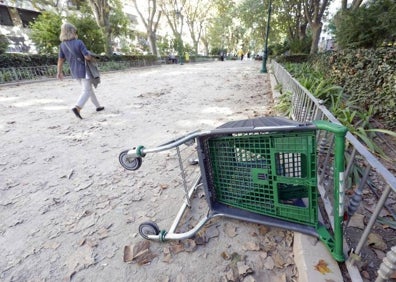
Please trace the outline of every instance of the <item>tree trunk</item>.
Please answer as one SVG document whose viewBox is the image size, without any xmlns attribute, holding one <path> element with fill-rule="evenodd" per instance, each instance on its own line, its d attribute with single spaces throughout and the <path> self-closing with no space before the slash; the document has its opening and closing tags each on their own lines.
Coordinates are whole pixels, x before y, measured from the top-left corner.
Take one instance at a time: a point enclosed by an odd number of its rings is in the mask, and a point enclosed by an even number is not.
<svg viewBox="0 0 396 282">
<path fill-rule="evenodd" d="M 155 56 L 158 56 L 156 40 L 156 33 L 148 31 L 147 35 L 148 41 L 150 48 L 151 53 Z"/>
<path fill-rule="evenodd" d="M 310 52 L 310 54 L 316 54 L 318 51 L 318 47 L 320 39 L 320 36 L 323 24 L 321 22 L 319 23 L 311 23 L 312 33 L 312 42 Z"/>
<path fill-rule="evenodd" d="M 308 22 L 311 27 L 312 31 L 312 42 L 310 52 L 310 54 L 316 54 L 318 51 L 318 47 L 320 39 L 320 36 L 323 24 L 322 23 L 322 18 L 329 4 L 329 0 L 306 0 L 304 4 L 305 17 L 307 18 Z"/>
<path fill-rule="evenodd" d="M 107 0 L 88 0 L 96 20 L 97 24 L 102 32 L 105 40 L 105 44 L 104 49 L 106 54 L 110 55 L 112 51 L 112 42 L 111 33 L 112 35 L 111 29 L 109 17 L 110 17 L 110 7 Z"/>
</svg>

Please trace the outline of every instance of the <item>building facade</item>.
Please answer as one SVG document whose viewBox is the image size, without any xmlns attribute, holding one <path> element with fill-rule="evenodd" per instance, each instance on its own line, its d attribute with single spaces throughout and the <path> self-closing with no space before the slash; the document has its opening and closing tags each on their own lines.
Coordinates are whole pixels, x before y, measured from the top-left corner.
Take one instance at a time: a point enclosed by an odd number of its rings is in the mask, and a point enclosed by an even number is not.
<svg viewBox="0 0 396 282">
<path fill-rule="evenodd" d="M 8 39 L 10 43 L 9 47 L 8 52 L 35 53 L 34 43 L 29 39 L 29 24 L 35 20 L 40 14 L 40 12 L 30 9 L 25 8 L 13 7 L 8 5 L 7 1 L 0 1 L 0 34 L 5 35 Z M 28 1 L 24 1 L 25 3 Z"/>
</svg>

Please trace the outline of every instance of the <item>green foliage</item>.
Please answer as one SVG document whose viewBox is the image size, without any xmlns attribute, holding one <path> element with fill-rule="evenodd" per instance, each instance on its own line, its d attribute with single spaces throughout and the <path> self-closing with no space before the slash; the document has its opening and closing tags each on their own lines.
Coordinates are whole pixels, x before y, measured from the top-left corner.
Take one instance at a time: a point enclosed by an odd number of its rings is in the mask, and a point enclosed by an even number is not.
<svg viewBox="0 0 396 282">
<path fill-rule="evenodd" d="M 77 27 L 79 39 L 82 40 L 89 50 L 97 54 L 101 54 L 104 50 L 104 38 L 102 33 L 96 24 L 95 20 L 91 14 L 87 13 L 78 16 L 74 15 L 68 17 L 67 20 L 71 23 Z"/>
<path fill-rule="evenodd" d="M 212 48 L 210 51 L 210 55 L 216 56 L 217 54 L 217 56 L 220 55 L 222 49 L 220 48 Z"/>
<path fill-rule="evenodd" d="M 280 63 L 304 63 L 308 61 L 309 59 L 309 55 L 305 54 L 301 54 L 303 55 L 284 55 L 277 57 L 277 61 Z"/>
<path fill-rule="evenodd" d="M 355 10 L 345 10 L 341 11 L 334 17 L 335 31 L 335 35 L 337 43 L 340 48 L 376 48 L 385 44 L 392 43 L 396 40 L 396 2 L 392 0 L 371 0 Z"/>
<path fill-rule="evenodd" d="M 31 39 L 35 44 L 39 53 L 42 54 L 57 54 L 60 42 L 59 38 L 60 32 L 60 28 L 62 24 L 62 17 L 56 13 L 48 12 L 43 12 L 37 19 L 36 21 L 31 24 Z M 78 31 L 79 37 L 86 45 L 89 50 L 99 54 L 103 52 L 104 39 L 101 31 L 97 27 L 96 23 L 92 15 L 83 12 L 80 16 L 72 15 L 65 19 L 75 25 Z"/>
<path fill-rule="evenodd" d="M 8 48 L 9 43 L 7 37 L 5 35 L 1 34 L 0 35 L 0 54 L 2 54 L 6 52 Z"/>
<path fill-rule="evenodd" d="M 289 48 L 291 54 L 309 54 L 312 42 L 312 37 L 307 37 L 307 36 L 302 39 L 295 39 L 289 40 L 288 44 Z"/>
<path fill-rule="evenodd" d="M 10 53 L 0 54 L 0 64 L 2 68 L 21 67 L 43 66 L 44 65 L 56 65 L 57 63 L 57 56 L 56 54 L 48 55 L 41 55 Z"/>
<path fill-rule="evenodd" d="M 43 12 L 30 26 L 31 30 L 31 34 L 30 36 L 33 42 L 34 42 L 39 53 L 44 54 L 53 54 L 57 52 L 57 48 L 60 43 L 59 39 L 60 27 L 62 23 L 62 19 L 60 15 L 50 12 Z"/>
<path fill-rule="evenodd" d="M 44 54 L 50 54 L 57 53 L 60 42 L 59 39 L 60 27 L 63 20 L 69 21 L 77 27 L 80 39 L 83 40 L 89 50 L 99 54 L 103 52 L 105 48 L 105 43 L 103 27 L 99 28 L 92 12 L 87 2 L 79 1 L 75 1 L 78 5 L 79 13 L 63 18 L 60 14 L 52 12 L 43 12 L 31 26 L 32 32 L 31 38 L 37 47 L 39 53 Z M 128 28 L 130 21 L 122 10 L 121 1 L 115 0 L 112 3 L 112 8 L 110 11 L 109 18 L 111 35 L 115 37 L 118 36 L 129 38 L 133 35 Z"/>
<path fill-rule="evenodd" d="M 271 54 L 273 56 L 279 56 L 285 54 L 289 49 L 289 47 L 286 41 L 282 42 L 284 43 L 275 43 L 268 46 L 268 47 L 271 51 L 270 55 Z"/>
<path fill-rule="evenodd" d="M 311 63 L 295 64 L 289 63 L 284 65 L 294 77 L 298 78 L 300 84 L 306 88 L 313 95 L 318 99 L 323 101 L 326 106 L 331 106 L 332 96 L 339 96 L 343 91 L 342 87 L 335 85 L 332 79 L 325 77 L 325 73 L 320 70 L 313 69 Z"/>
<path fill-rule="evenodd" d="M 348 107 L 359 112 L 369 112 L 371 105 L 373 117 L 379 120 L 388 128 L 395 128 L 396 124 L 396 87 L 396 48 L 379 48 L 375 50 L 369 49 L 347 50 L 341 50 L 336 52 L 324 53 L 312 58 L 313 68 L 321 70 L 330 79 L 337 85 L 342 85 L 344 90 L 342 99 L 344 104 L 348 103 Z"/>
<path fill-rule="evenodd" d="M 161 37 L 160 36 L 158 41 L 157 39 L 157 45 L 160 54 L 169 54 L 171 51 L 171 44 L 168 34 L 167 36 Z"/>
<path fill-rule="evenodd" d="M 293 93 L 289 91 L 283 93 L 282 94 L 279 99 L 278 103 L 274 106 L 274 110 L 283 115 L 287 117 L 289 117 L 291 116 L 292 102 Z"/>
<path fill-rule="evenodd" d="M 121 1 L 117 0 L 113 0 L 112 2 L 113 6 L 110 13 L 110 17 L 109 20 L 111 25 L 112 35 L 113 36 L 121 36 L 130 37 L 132 34 L 129 33 L 128 27 L 130 23 L 130 21 L 127 16 L 125 12 L 123 11 L 123 7 Z"/>
<path fill-rule="evenodd" d="M 349 131 L 358 138 L 374 153 L 385 159 L 388 158 L 377 141 L 384 134 L 395 137 L 396 133 L 392 131 L 396 125 L 396 87 L 396 50 L 392 48 L 380 48 L 376 50 L 346 50 L 324 53 L 311 58 L 308 64 L 284 64 L 291 74 L 311 93 L 318 98 L 326 101 L 325 105 L 341 123 L 348 127 Z M 286 101 L 290 101 L 290 94 L 286 93 L 281 103 L 283 103 L 283 110 L 287 109 Z M 380 125 L 381 129 L 375 128 Z M 342 85 L 342 88 L 335 85 Z"/>
<path fill-rule="evenodd" d="M 209 20 L 208 25 L 207 33 L 208 41 L 210 42 L 211 48 L 221 48 L 225 47 L 231 49 L 236 48 L 236 42 L 237 40 L 234 34 L 233 26 L 232 22 L 233 18 L 233 14 L 235 10 L 235 3 L 224 0 L 214 0 L 214 5 L 217 15 Z"/>
</svg>

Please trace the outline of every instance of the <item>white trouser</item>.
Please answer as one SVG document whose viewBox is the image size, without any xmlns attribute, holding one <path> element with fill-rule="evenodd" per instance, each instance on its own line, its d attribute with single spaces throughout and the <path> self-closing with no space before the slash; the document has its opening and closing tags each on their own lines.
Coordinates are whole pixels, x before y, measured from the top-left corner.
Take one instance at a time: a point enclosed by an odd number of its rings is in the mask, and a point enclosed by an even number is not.
<svg viewBox="0 0 396 282">
<path fill-rule="evenodd" d="M 92 86 L 90 79 L 78 79 L 80 83 L 82 86 L 82 90 L 81 94 L 78 99 L 76 105 L 77 106 L 81 109 L 82 109 L 89 98 L 90 98 L 92 102 L 96 107 L 96 108 L 100 107 L 100 105 L 97 99 Z"/>
</svg>

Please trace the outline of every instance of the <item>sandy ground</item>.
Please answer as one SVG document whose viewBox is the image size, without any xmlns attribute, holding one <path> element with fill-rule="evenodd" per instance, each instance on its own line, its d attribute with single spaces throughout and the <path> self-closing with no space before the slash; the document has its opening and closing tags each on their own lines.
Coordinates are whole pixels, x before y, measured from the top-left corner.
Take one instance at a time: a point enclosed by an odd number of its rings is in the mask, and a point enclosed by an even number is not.
<svg viewBox="0 0 396 282">
<path fill-rule="evenodd" d="M 154 147 L 195 130 L 212 129 L 226 122 L 271 114 L 272 96 L 268 76 L 260 73 L 261 63 L 253 61 L 228 61 L 198 64 L 170 65 L 103 74 L 101 83 L 96 91 L 99 100 L 106 109 L 98 113 L 89 101 L 82 112 L 83 120 L 77 119 L 71 111 L 80 89 L 78 83 L 70 79 L 0 87 L 0 281 L 256 281 L 293 281 L 297 276 L 292 251 L 293 234 L 285 230 L 264 227 L 256 224 L 223 218 L 212 219 L 199 233 L 202 240 L 168 241 L 164 243 L 145 240 L 139 234 L 139 225 L 148 219 L 156 222 L 162 230 L 169 228 L 183 202 L 184 193 L 178 175 L 178 163 L 173 151 L 152 154 L 143 159 L 143 166 L 137 171 L 127 171 L 118 163 L 119 152 L 139 145 Z M 205 211 L 205 195 L 197 193 L 198 211 Z M 182 222 L 192 227 L 199 217 L 193 213 Z M 125 249 L 132 249 L 141 248 L 148 256 L 142 258 L 141 254 L 126 254 Z"/>
</svg>

